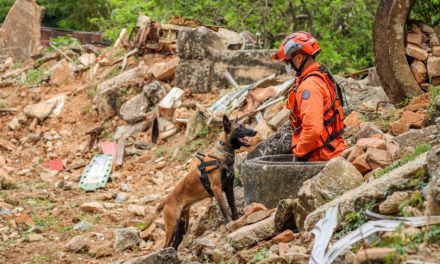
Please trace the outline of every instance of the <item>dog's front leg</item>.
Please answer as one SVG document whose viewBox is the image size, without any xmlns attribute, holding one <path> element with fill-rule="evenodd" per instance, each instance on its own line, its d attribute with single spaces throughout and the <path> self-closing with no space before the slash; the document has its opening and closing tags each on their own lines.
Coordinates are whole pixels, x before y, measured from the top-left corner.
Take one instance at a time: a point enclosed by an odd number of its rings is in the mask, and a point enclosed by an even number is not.
<svg viewBox="0 0 440 264">
<path fill-rule="evenodd" d="M 234 183 L 234 177 L 231 175 L 225 184 L 225 193 L 227 198 L 228 204 L 231 210 L 232 216 L 232 220 L 236 220 L 238 219 L 238 215 L 236 206 L 235 201 L 234 191 L 233 187 Z"/>
<path fill-rule="evenodd" d="M 224 217 L 225 218 L 227 223 L 231 221 L 232 221 L 231 217 L 228 212 L 226 206 L 223 196 L 222 186 L 221 181 L 221 174 L 217 172 L 215 172 L 208 176 L 210 176 L 211 189 L 218 204 Z"/>
</svg>

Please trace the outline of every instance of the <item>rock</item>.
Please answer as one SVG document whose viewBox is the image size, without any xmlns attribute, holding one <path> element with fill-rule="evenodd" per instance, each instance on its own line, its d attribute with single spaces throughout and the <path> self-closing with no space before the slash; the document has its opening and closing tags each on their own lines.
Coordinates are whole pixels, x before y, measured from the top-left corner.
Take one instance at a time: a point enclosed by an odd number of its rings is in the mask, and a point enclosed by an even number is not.
<svg viewBox="0 0 440 264">
<path fill-rule="evenodd" d="M 139 230 L 135 228 L 131 227 L 127 228 L 119 229 L 114 230 L 114 234 L 115 242 L 114 240 L 113 248 L 115 252 L 119 252 L 124 251 L 124 250 L 129 248 L 136 247 L 139 245 L 141 240 L 139 236 Z"/>
<path fill-rule="evenodd" d="M 415 60 L 411 63 L 410 68 L 412 73 L 417 83 L 420 84 L 426 81 L 427 77 L 427 70 L 425 65 L 422 61 L 416 60 Z"/>
<path fill-rule="evenodd" d="M 338 204 L 339 204 L 339 218 L 344 219 L 347 213 L 356 211 L 367 203 L 373 201 L 383 200 L 385 191 L 388 190 L 393 190 L 398 191 L 407 189 L 415 177 L 419 177 L 422 181 L 426 176 L 427 160 L 425 152 L 419 156 L 414 160 L 407 163 L 386 174 L 379 178 L 344 193 L 339 197 L 321 206 L 308 215 L 304 223 L 304 230 L 309 231 L 313 229 L 316 222 L 320 220 L 328 209 Z"/>
<path fill-rule="evenodd" d="M 364 175 L 371 171 L 372 169 L 371 165 L 368 163 L 367 158 L 367 154 L 365 153 L 356 158 L 352 163 L 361 174 Z"/>
<path fill-rule="evenodd" d="M 156 80 L 165 81 L 169 80 L 173 78 L 178 64 L 180 59 L 178 58 L 180 57 L 175 56 L 170 60 L 163 62 L 159 62 L 154 64 L 150 66 L 149 72 L 151 72 Z"/>
<path fill-rule="evenodd" d="M 229 231 L 235 231 L 239 229 L 247 224 L 247 220 L 245 216 L 242 217 L 234 221 L 230 222 L 226 225 L 226 229 Z"/>
<path fill-rule="evenodd" d="M 49 69 L 50 84 L 58 86 L 65 84 L 74 78 L 74 68 L 71 63 L 69 63 L 66 59 L 62 59 L 62 60 L 58 62 Z"/>
<path fill-rule="evenodd" d="M 93 53 L 85 53 L 79 57 L 78 60 L 78 61 L 86 67 L 88 67 L 96 62 L 96 55 Z"/>
<path fill-rule="evenodd" d="M 80 251 L 86 251 L 88 250 L 88 246 L 89 240 L 86 235 L 80 235 L 73 237 L 64 247 L 64 251 L 69 252 L 76 253 Z"/>
<path fill-rule="evenodd" d="M 334 199 L 343 193 L 354 188 L 355 188 L 363 183 L 363 178 L 361 173 L 349 162 L 342 158 L 338 157 L 329 161 L 321 172 L 311 179 L 306 181 L 298 192 L 298 202 L 295 208 L 295 219 L 297 226 L 302 230 L 304 222 L 307 216 L 317 208 Z"/>
<path fill-rule="evenodd" d="M 84 231 L 88 230 L 91 226 L 91 224 L 86 221 L 82 220 L 76 224 L 75 225 L 73 228 L 75 231 Z"/>
<path fill-rule="evenodd" d="M 360 156 L 365 153 L 364 150 L 364 148 L 358 145 L 354 145 L 353 148 L 347 158 L 348 161 L 352 163 Z"/>
<path fill-rule="evenodd" d="M 395 192 L 391 195 L 386 198 L 386 200 L 379 205 L 379 212 L 386 215 L 393 214 L 399 212 L 399 208 L 400 204 L 411 197 L 411 192 L 404 191 L 406 192 Z"/>
<path fill-rule="evenodd" d="M 397 136 L 408 131 L 410 129 L 410 125 L 405 123 L 399 122 L 401 121 L 398 121 L 390 123 L 390 133 L 395 136 Z"/>
<path fill-rule="evenodd" d="M 414 45 L 410 44 L 406 46 L 406 54 L 409 56 L 421 61 L 426 61 L 428 57 L 428 52 L 425 50 Z"/>
<path fill-rule="evenodd" d="M 433 54 L 433 56 L 440 57 L 440 46 L 436 46 L 432 48 Z"/>
<path fill-rule="evenodd" d="M 99 202 L 89 202 L 81 204 L 79 208 L 83 211 L 85 212 L 94 213 L 98 213 L 103 211 L 103 205 Z"/>
<path fill-rule="evenodd" d="M 36 234 L 29 234 L 28 237 L 28 241 L 31 242 L 35 242 L 44 240 L 44 237 L 42 235 Z"/>
<path fill-rule="evenodd" d="M 140 205 L 138 205 L 130 204 L 128 207 L 128 211 L 134 214 L 134 215 L 141 216 L 145 216 L 145 207 Z"/>
<path fill-rule="evenodd" d="M 267 218 L 262 221 L 258 222 L 254 224 L 245 226 L 235 231 L 227 236 L 227 239 L 231 242 L 233 249 L 240 250 L 256 244 L 260 241 L 271 238 L 275 235 L 274 222 L 274 216 L 270 216 L 272 217 Z"/>
<path fill-rule="evenodd" d="M 133 124 L 145 119 L 147 115 L 148 105 L 148 101 L 144 94 L 139 94 L 134 97 L 126 102 L 122 105 L 120 110 L 120 114 L 124 120 L 131 124 Z"/>
<path fill-rule="evenodd" d="M 437 146 L 431 150 L 428 154 L 428 171 L 430 178 L 428 190 L 428 197 L 425 210 L 425 215 L 430 216 L 436 215 L 440 215 L 440 147 Z"/>
<path fill-rule="evenodd" d="M 295 237 L 295 235 L 292 230 L 286 230 L 281 233 L 275 236 L 272 240 L 275 244 L 284 243 L 288 243 L 294 239 Z"/>
<path fill-rule="evenodd" d="M 17 0 L 8 13 L 0 29 L 0 37 L 1 41 L 0 46 L 0 58 L 5 58 L 12 57 L 15 62 L 21 62 L 27 60 L 33 55 L 41 51 L 41 40 L 40 25 L 44 10 L 42 7 L 38 6 L 34 0 Z"/>
<path fill-rule="evenodd" d="M 392 156 L 386 150 L 376 149 L 368 149 L 366 153 L 366 160 L 373 170 L 377 168 L 383 168 L 391 164 L 392 162 Z"/>
<path fill-rule="evenodd" d="M 284 199 L 279 202 L 276 210 L 274 222 L 275 222 L 275 231 L 278 233 L 286 229 L 296 229 L 295 222 L 294 214 L 294 210 L 296 205 L 296 200 L 290 199 Z"/>
<path fill-rule="evenodd" d="M 428 58 L 427 67 L 428 75 L 433 77 L 440 76 L 440 57 L 430 57 Z"/>
<path fill-rule="evenodd" d="M 360 139 L 359 139 L 356 145 L 360 147 L 364 150 L 366 150 L 370 148 L 380 149 L 385 150 L 387 146 L 385 141 L 384 139 L 372 138 L 362 138 Z"/>
<path fill-rule="evenodd" d="M 254 202 L 246 206 L 243 210 L 245 216 L 249 216 L 251 214 L 255 212 L 261 211 L 265 211 L 268 210 L 265 205 L 258 203 Z"/>
<path fill-rule="evenodd" d="M 2 173 L 4 174 L 0 174 L 0 190 L 15 189 L 17 185 L 16 180 L 8 175 L 7 173 Z"/>
<path fill-rule="evenodd" d="M 166 89 L 162 87 L 158 81 L 153 81 L 153 82 L 143 87 L 143 92 L 144 96 L 148 99 L 148 103 L 152 105 L 152 106 L 156 105 L 165 97 L 167 93 Z"/>
<path fill-rule="evenodd" d="M 174 249 L 170 247 L 154 253 L 144 256 L 134 258 L 126 261 L 120 262 L 120 264 L 177 264 L 181 263 L 179 259 L 177 253 Z"/>
<path fill-rule="evenodd" d="M 192 227 L 192 232 L 195 238 L 203 235 L 207 230 L 215 230 L 222 224 L 224 220 L 219 208 L 218 207 L 215 200 L 212 200 L 208 207 L 207 206 L 206 211 L 199 215 L 199 216 L 195 222 Z"/>
<path fill-rule="evenodd" d="M 131 83 L 142 82 L 148 73 L 148 67 L 141 65 L 134 68 L 123 72 L 116 76 L 101 83 L 97 87 L 95 100 L 99 100 L 106 95 L 111 92 L 121 87 L 126 86 L 129 82 Z"/>
<path fill-rule="evenodd" d="M 250 151 L 247 157 L 248 160 L 263 156 L 279 154 L 291 154 L 291 137 L 292 129 L 290 123 L 286 122 L 280 129 L 255 147 L 254 149 Z"/>
<path fill-rule="evenodd" d="M 113 255 L 113 251 L 112 244 L 109 242 L 102 243 L 100 243 L 94 246 L 91 246 L 88 253 L 93 256 L 97 259 L 110 256 Z"/>
<path fill-rule="evenodd" d="M 129 194 L 124 192 L 119 192 L 121 193 L 117 193 L 115 200 L 116 203 L 122 203 L 126 201 L 126 199 L 127 201 L 130 195 Z"/>
<path fill-rule="evenodd" d="M 272 117 L 268 123 L 268 125 L 274 129 L 279 129 L 284 123 L 288 121 L 288 117 L 290 113 L 290 110 L 284 107 L 273 117 Z"/>
<path fill-rule="evenodd" d="M 26 106 L 23 110 L 26 115 L 32 118 L 36 118 L 40 120 L 43 120 L 47 118 L 52 112 L 55 108 L 58 102 L 53 100 L 49 100 L 42 103 L 34 104 Z"/>
<path fill-rule="evenodd" d="M 395 137 L 394 139 L 399 145 L 401 149 L 403 149 L 409 147 L 415 147 L 422 144 L 429 143 L 429 136 L 433 134 L 436 130 L 435 124 L 421 129 L 412 129 L 407 132 L 406 132 Z"/>
<path fill-rule="evenodd" d="M 423 34 L 419 33 L 408 33 L 407 36 L 407 43 L 415 45 L 419 47 L 421 47 L 423 40 Z"/>
<path fill-rule="evenodd" d="M 272 212 L 273 211 L 267 210 L 262 210 L 264 211 L 260 211 L 254 212 L 247 216 L 246 221 L 247 219 L 247 224 L 252 224 L 260 221 L 270 216 Z"/>
<path fill-rule="evenodd" d="M 8 124 L 8 128 L 14 131 L 20 129 L 21 127 L 21 125 L 18 119 L 19 118 L 13 118 Z"/>
<path fill-rule="evenodd" d="M 131 136 L 133 136 L 140 132 L 146 131 L 149 128 L 150 124 L 148 121 L 144 121 L 133 125 L 126 125 L 118 126 L 115 133 L 113 137 L 116 140 L 121 139 L 125 139 Z"/>
<path fill-rule="evenodd" d="M 363 123 L 361 126 L 360 130 L 355 136 L 355 140 L 357 141 L 362 138 L 369 138 L 373 137 L 382 136 L 383 134 L 383 132 L 373 124 L 371 123 Z"/>
<path fill-rule="evenodd" d="M 402 116 L 400 120 L 400 122 L 410 125 L 410 127 L 416 128 L 420 128 L 423 127 L 426 121 L 426 114 L 420 113 L 416 113 L 408 111 L 405 111 Z"/>
<path fill-rule="evenodd" d="M 362 118 L 362 116 L 358 113 L 356 111 L 352 111 L 344 120 L 344 124 L 347 126 L 353 127 L 355 130 L 360 129 L 361 124 L 363 123 Z"/>
</svg>

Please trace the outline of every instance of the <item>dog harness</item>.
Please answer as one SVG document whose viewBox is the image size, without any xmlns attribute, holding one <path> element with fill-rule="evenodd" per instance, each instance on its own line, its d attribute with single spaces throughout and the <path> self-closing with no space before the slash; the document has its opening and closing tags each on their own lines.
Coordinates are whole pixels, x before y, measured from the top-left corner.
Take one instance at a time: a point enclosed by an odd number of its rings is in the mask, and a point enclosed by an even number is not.
<svg viewBox="0 0 440 264">
<path fill-rule="evenodd" d="M 225 173 L 222 173 L 222 190 L 227 181 L 230 180 L 233 175 L 233 167 L 232 169 L 233 162 L 227 163 L 216 157 L 197 152 L 195 156 L 200 160 L 200 164 L 198 166 L 200 173 L 200 180 L 203 186 L 208 193 L 213 197 L 213 193 L 211 188 L 209 179 L 208 174 L 222 167 L 226 170 Z"/>
</svg>

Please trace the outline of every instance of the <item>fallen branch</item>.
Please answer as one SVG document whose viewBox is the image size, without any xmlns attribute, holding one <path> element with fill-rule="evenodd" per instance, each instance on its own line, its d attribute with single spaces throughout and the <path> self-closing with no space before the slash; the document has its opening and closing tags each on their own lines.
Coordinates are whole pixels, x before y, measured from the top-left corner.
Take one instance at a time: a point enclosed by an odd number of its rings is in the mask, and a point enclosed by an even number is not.
<svg viewBox="0 0 440 264">
<path fill-rule="evenodd" d="M 54 48 L 56 50 L 62 54 L 60 55 L 63 55 L 66 59 L 70 61 L 71 63 L 76 64 L 72 59 L 61 50 L 55 46 L 51 43 L 49 43 L 50 47 Z"/>
<path fill-rule="evenodd" d="M 129 57 L 135 54 L 139 51 L 138 48 L 136 48 L 132 50 L 131 51 L 124 55 L 123 60 L 121 67 L 121 71 L 125 71 L 124 70 L 127 64 L 128 60 Z"/>
</svg>

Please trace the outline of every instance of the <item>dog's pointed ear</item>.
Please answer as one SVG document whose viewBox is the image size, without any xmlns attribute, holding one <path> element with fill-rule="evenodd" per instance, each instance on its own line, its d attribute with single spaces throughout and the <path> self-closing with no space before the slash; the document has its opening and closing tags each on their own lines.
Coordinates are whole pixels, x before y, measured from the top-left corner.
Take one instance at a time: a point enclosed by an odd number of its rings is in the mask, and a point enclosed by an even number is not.
<svg viewBox="0 0 440 264">
<path fill-rule="evenodd" d="M 229 119 L 225 114 L 223 117 L 223 125 L 225 133 L 228 134 L 231 132 L 231 123 Z"/>
</svg>

